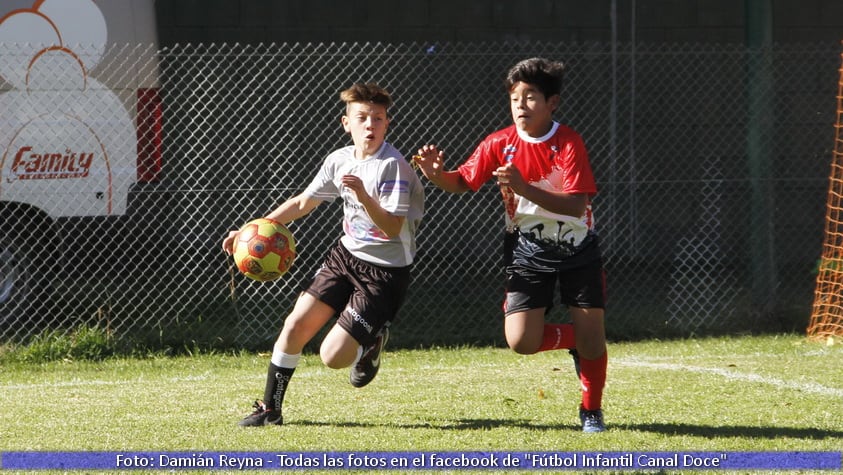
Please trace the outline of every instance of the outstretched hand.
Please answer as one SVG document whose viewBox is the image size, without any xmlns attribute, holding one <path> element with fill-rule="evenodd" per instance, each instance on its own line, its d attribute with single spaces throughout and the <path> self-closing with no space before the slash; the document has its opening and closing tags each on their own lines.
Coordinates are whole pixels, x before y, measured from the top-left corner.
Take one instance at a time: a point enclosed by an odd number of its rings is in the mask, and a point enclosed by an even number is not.
<svg viewBox="0 0 843 475">
<path fill-rule="evenodd" d="M 418 150 L 417 154 L 413 158 L 414 161 L 425 176 L 428 179 L 435 182 L 437 178 L 441 175 L 444 165 L 444 152 L 440 151 L 435 145 L 424 145 Z"/>
</svg>

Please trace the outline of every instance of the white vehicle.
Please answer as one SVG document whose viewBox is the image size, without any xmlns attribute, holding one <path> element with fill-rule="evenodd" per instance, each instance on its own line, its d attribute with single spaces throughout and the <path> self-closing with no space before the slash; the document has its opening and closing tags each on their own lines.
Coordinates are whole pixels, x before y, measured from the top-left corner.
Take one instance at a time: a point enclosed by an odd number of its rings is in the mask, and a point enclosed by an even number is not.
<svg viewBox="0 0 843 475">
<path fill-rule="evenodd" d="M 0 322 L 20 311 L 22 304 L 46 286 L 49 272 L 45 267 L 61 251 L 51 237 L 51 228 L 58 218 L 118 216 L 126 214 L 130 189 L 139 182 L 156 180 L 161 166 L 161 106 L 158 91 L 157 65 L 154 60 L 156 32 L 153 0 L 4 0 L 0 5 L 0 224 Z"/>
</svg>

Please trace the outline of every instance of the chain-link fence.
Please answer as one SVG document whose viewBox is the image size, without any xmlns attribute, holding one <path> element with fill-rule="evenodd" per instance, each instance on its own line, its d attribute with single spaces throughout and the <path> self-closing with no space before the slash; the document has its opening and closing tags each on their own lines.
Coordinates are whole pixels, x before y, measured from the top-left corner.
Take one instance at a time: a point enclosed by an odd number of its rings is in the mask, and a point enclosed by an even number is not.
<svg viewBox="0 0 843 475">
<path fill-rule="evenodd" d="M 235 273 L 219 245 L 226 231 L 266 212 L 307 185 L 327 153 L 351 142 L 341 129 L 339 91 L 355 81 L 375 81 L 391 90 L 396 101 L 388 140 L 409 156 L 421 145 L 434 142 L 446 151 L 449 168 L 458 165 L 486 134 L 511 123 L 502 79 L 509 66 L 526 57 L 541 56 L 563 60 L 569 69 L 558 119 L 580 131 L 586 142 L 599 187 L 593 208 L 606 259 L 609 287 L 607 330 L 611 340 L 739 331 L 803 330 L 809 318 L 817 259 L 821 249 L 825 197 L 831 155 L 839 45 L 780 46 L 758 51 L 735 45 L 635 45 L 533 43 L 345 44 L 177 45 L 160 51 L 139 47 L 106 49 L 96 67 L 78 67 L 85 55 L 43 54 L 34 59 L 15 45 L 0 44 L 0 127 L 2 222 L 0 237 L 0 340 L 20 340 L 48 329 L 100 324 L 124 342 L 162 347 L 187 345 L 268 348 L 301 287 L 340 232 L 340 206 L 329 202 L 290 226 L 297 237 L 299 254 L 293 270 L 279 281 L 257 284 Z M 395 326 L 391 342 L 397 346 L 502 343 L 502 282 L 501 255 L 503 212 L 497 188 L 491 183 L 478 192 L 452 196 L 429 185 L 412 290 Z M 558 307 L 549 319 L 567 318 Z"/>
</svg>

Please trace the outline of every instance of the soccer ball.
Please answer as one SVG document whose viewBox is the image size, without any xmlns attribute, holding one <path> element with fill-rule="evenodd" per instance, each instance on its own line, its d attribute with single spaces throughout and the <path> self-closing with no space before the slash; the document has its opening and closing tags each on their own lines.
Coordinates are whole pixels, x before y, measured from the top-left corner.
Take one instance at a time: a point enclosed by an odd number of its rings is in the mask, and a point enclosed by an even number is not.
<svg viewBox="0 0 843 475">
<path fill-rule="evenodd" d="M 293 234 L 282 224 L 271 219 L 260 218 L 248 222 L 241 229 L 233 245 L 233 256 L 239 271 L 249 278 L 259 281 L 269 281 L 277 279 L 286 273 L 292 266 L 295 256 L 295 240 Z"/>
</svg>

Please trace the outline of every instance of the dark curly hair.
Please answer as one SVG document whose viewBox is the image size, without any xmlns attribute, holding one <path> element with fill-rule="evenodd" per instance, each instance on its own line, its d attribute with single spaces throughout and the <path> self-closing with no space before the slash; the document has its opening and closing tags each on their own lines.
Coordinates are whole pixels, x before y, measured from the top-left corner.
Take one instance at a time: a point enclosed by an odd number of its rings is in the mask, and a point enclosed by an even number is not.
<svg viewBox="0 0 843 475">
<path fill-rule="evenodd" d="M 543 58 L 536 57 L 523 60 L 514 65 L 507 74 L 505 81 L 505 85 L 507 92 L 511 91 L 513 86 L 518 82 L 522 82 L 530 84 L 536 87 L 547 98 L 561 93 L 565 66 L 562 62 L 553 61 Z"/>
</svg>

